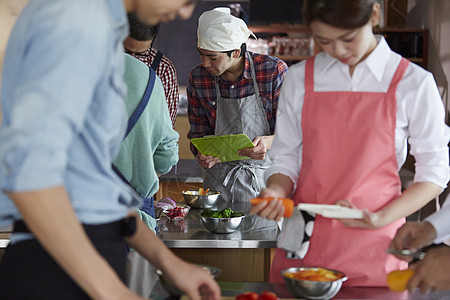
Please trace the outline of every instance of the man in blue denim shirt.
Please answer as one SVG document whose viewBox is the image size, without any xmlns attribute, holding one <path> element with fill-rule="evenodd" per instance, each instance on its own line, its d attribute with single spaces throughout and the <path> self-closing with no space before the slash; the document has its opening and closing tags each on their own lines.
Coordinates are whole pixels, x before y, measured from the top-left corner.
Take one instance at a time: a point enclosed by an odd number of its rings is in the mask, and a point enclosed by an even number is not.
<svg viewBox="0 0 450 300">
<path fill-rule="evenodd" d="M 11 35 L 5 56 L 1 97 L 3 117 L 0 132 L 0 226 L 14 223 L 14 233 L 0 265 L 0 294 L 7 299 L 21 299 L 30 297 L 42 299 L 141 299 L 126 288 L 124 279 L 125 242 L 138 251 L 158 268 L 164 270 L 168 278 L 193 299 L 218 299 L 220 290 L 212 278 L 202 269 L 179 259 L 131 212 L 139 204 L 111 169 L 111 162 L 117 153 L 127 123 L 124 105 L 125 86 L 122 80 L 124 66 L 122 41 L 128 34 L 126 13 L 135 11 L 143 21 L 153 24 L 174 19 L 176 15 L 187 18 L 192 14 L 193 4 L 187 0 L 58 0 L 30 0 L 19 17 Z"/>
</svg>

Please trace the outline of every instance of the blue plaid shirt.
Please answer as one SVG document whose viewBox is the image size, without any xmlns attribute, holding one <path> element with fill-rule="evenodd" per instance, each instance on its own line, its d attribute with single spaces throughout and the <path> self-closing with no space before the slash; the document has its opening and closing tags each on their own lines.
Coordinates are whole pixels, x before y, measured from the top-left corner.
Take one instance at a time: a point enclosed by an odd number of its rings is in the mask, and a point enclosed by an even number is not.
<svg viewBox="0 0 450 300">
<path fill-rule="evenodd" d="M 215 76 L 211 75 L 201 64 L 190 72 L 187 88 L 188 106 L 188 115 L 191 128 L 188 134 L 188 139 L 202 137 L 206 135 L 213 135 L 215 131 L 216 111 L 216 103 L 217 97 L 215 87 Z M 250 53 L 254 63 L 257 83 L 272 135 L 274 133 L 278 100 L 282 83 L 288 68 L 285 62 L 277 58 L 260 54 Z M 246 56 L 244 69 L 243 73 L 236 82 L 229 82 L 219 77 L 219 84 L 221 96 L 226 98 L 237 99 L 243 98 L 254 94 L 254 89 L 249 61 Z M 194 154 L 196 153 L 195 147 L 191 147 Z"/>
</svg>

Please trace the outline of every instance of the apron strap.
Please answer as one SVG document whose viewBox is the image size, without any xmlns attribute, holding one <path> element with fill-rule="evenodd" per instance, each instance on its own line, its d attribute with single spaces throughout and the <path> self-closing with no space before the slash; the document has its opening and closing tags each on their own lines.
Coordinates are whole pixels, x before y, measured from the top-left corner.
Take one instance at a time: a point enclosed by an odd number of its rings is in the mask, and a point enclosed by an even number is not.
<svg viewBox="0 0 450 300">
<path fill-rule="evenodd" d="M 125 139 L 134 127 L 145 109 L 148 104 L 150 98 L 152 93 L 156 77 L 156 75 L 153 69 L 149 68 L 149 79 L 145 93 L 141 100 L 130 117 L 128 121 L 128 125 L 125 137 L 123 138 Z M 112 168 L 116 174 L 120 177 L 120 179 L 130 187 L 133 195 L 139 199 L 141 198 L 132 186 L 130 182 L 126 179 L 122 172 L 113 164 L 111 164 Z"/>
<path fill-rule="evenodd" d="M 157 53 L 151 65 L 151 68 L 156 72 L 157 69 L 163 56 L 163 53 L 161 51 L 157 50 Z"/>
<path fill-rule="evenodd" d="M 404 58 L 402 58 L 391 81 L 389 88 L 387 93 L 393 93 L 395 94 L 398 83 L 401 81 L 409 65 L 410 61 Z"/>
<path fill-rule="evenodd" d="M 247 51 L 247 56 L 249 61 L 251 72 L 254 88 L 255 95 L 259 98 L 260 96 L 258 85 L 257 83 L 255 70 L 253 60 L 250 54 Z"/>
<path fill-rule="evenodd" d="M 146 90 L 143 97 L 138 105 L 130 117 L 128 121 L 128 125 L 125 137 L 126 138 L 133 128 L 142 114 L 146 107 L 148 103 L 152 93 L 155 81 L 156 75 L 154 71 L 150 68 L 149 67 L 150 75 Z"/>
<path fill-rule="evenodd" d="M 230 190 L 230 194 L 234 196 L 234 189 L 235 183 L 241 172 L 246 172 L 251 175 L 252 178 L 251 183 L 252 181 L 252 186 L 255 191 L 260 190 L 261 190 L 261 186 L 260 186 L 256 177 L 255 172 L 251 171 L 253 170 L 251 169 L 256 167 L 252 165 L 246 165 L 237 163 L 230 171 L 229 171 L 225 178 L 223 182 L 223 186 L 227 186 L 231 179 L 233 179 Z"/>
<path fill-rule="evenodd" d="M 216 102 L 221 96 L 219 84 L 219 76 L 216 76 L 215 81 L 216 97 Z"/>
<path fill-rule="evenodd" d="M 306 60 L 305 71 L 305 95 L 313 92 L 314 90 L 314 64 L 315 58 L 314 56 Z"/>
</svg>

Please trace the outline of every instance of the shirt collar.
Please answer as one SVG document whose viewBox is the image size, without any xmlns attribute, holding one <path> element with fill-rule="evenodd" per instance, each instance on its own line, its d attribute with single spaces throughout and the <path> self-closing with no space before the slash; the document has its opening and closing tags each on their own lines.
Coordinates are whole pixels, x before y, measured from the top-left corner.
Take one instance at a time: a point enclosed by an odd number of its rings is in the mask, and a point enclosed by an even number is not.
<svg viewBox="0 0 450 300">
<path fill-rule="evenodd" d="M 389 47 L 383 36 L 376 35 L 377 41 L 378 42 L 376 47 L 368 57 L 362 62 L 359 64 L 365 64 L 368 68 L 373 74 L 378 81 L 381 81 L 384 71 L 387 66 L 391 52 Z M 321 72 L 324 73 L 330 68 L 336 64 L 340 64 L 339 60 L 336 59 L 327 54 L 324 56 L 323 63 L 324 67 Z"/>
<path fill-rule="evenodd" d="M 366 64 L 368 68 L 373 74 L 378 81 L 381 82 L 384 72 L 388 64 L 389 59 L 391 54 L 391 51 L 384 37 L 376 35 L 378 42 L 376 47 L 369 56 L 365 59 L 364 63 Z"/>
</svg>

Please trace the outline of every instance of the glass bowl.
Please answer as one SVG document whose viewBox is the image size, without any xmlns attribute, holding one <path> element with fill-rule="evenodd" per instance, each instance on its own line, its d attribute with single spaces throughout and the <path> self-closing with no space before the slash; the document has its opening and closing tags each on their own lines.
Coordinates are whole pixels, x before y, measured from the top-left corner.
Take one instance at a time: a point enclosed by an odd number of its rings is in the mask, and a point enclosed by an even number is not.
<svg viewBox="0 0 450 300">
<path fill-rule="evenodd" d="M 184 220 L 188 213 L 190 209 L 190 207 L 186 205 L 182 206 L 178 206 L 174 208 L 170 209 L 164 210 L 164 213 L 169 220 L 170 221 L 177 221 Z"/>
</svg>

